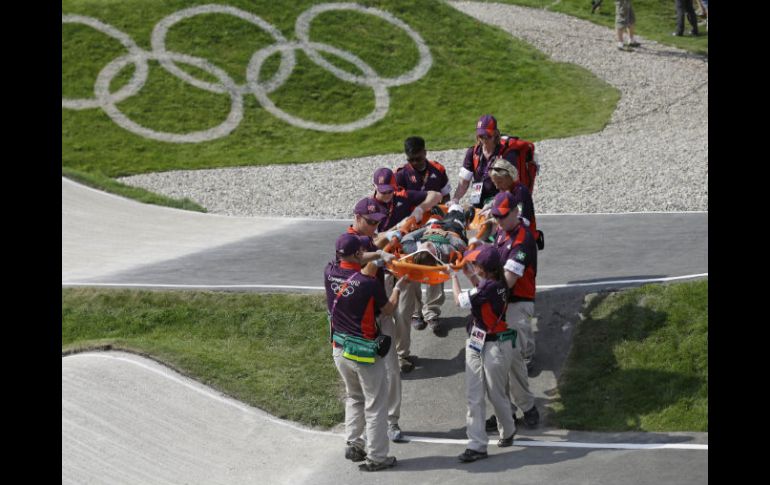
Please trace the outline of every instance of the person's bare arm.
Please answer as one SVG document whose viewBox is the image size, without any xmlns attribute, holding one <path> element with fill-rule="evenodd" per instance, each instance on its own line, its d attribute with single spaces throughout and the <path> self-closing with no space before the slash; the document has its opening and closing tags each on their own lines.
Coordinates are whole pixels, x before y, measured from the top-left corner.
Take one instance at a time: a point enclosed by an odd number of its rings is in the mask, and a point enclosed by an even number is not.
<svg viewBox="0 0 770 485">
<path fill-rule="evenodd" d="M 404 276 L 398 280 L 394 287 L 390 297 L 387 303 L 380 310 L 382 314 L 386 315 L 390 315 L 394 312 L 397 307 L 399 297 L 404 288 L 409 281 L 408 276 Z"/>
</svg>

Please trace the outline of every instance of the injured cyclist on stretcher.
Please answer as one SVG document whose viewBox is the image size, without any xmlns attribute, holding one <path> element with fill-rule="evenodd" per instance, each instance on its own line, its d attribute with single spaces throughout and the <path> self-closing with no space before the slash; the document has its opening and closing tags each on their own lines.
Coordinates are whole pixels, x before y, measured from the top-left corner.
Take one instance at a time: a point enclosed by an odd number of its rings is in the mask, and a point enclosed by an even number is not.
<svg viewBox="0 0 770 485">
<path fill-rule="evenodd" d="M 473 208 L 466 211 L 457 203 L 448 208 L 447 215 L 435 214 L 421 227 L 402 236 L 394 232 L 388 234 L 388 240 L 393 236 L 400 237 L 401 253 L 405 255 L 411 255 L 413 263 L 430 266 L 442 265 L 450 263 L 450 256 L 454 253 L 462 254 L 468 248 L 468 241 L 466 233 L 466 228 L 473 215 Z"/>
</svg>

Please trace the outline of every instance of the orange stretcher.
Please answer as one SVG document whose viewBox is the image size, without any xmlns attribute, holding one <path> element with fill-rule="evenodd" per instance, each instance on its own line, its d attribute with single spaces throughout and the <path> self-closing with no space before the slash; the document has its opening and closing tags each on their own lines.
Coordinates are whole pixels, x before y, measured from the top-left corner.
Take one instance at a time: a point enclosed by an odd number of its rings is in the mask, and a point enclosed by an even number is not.
<svg viewBox="0 0 770 485">
<path fill-rule="evenodd" d="M 450 278 L 449 268 L 460 271 L 465 264 L 462 254 L 458 251 L 451 252 L 448 265 L 438 260 L 439 265 L 424 265 L 413 263 L 413 257 L 417 252 L 407 255 L 401 255 L 402 248 L 398 238 L 394 237 L 381 248 L 397 257 L 385 266 L 396 278 L 407 276 L 410 280 L 431 285 L 442 283 Z M 489 234 L 493 224 L 480 214 L 479 210 L 475 210 L 473 220 L 467 224 L 466 229 L 476 236 L 481 233 L 482 237 Z M 419 228 L 429 220 L 432 214 L 428 213 L 423 215 L 422 221 L 418 222 L 412 217 L 405 219 L 398 227 L 399 231 L 403 235 Z M 447 205 L 441 204 L 437 206 L 443 213 L 447 213 Z M 469 245 L 469 249 L 473 249 L 478 244 L 474 242 Z"/>
</svg>

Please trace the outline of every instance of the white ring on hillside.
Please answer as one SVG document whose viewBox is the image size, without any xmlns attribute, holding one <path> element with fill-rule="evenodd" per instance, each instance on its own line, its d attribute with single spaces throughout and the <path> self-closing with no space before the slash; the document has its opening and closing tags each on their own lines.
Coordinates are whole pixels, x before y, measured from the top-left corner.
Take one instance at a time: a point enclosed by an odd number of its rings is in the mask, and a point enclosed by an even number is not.
<svg viewBox="0 0 770 485">
<path fill-rule="evenodd" d="M 148 67 L 146 62 L 141 62 L 141 56 L 144 51 L 126 34 L 94 18 L 78 15 L 62 15 L 62 24 L 70 23 L 83 24 L 118 40 L 122 45 L 128 49 L 130 55 L 134 56 L 134 61 L 136 68 L 131 80 L 116 93 L 107 95 L 112 103 L 117 103 L 137 94 L 146 80 L 148 73 Z M 62 98 L 62 107 L 77 110 L 102 107 L 99 97 L 95 99 L 72 99 Z"/>
<path fill-rule="evenodd" d="M 132 121 L 118 109 L 109 92 L 110 82 L 129 62 L 137 62 L 136 57 L 129 54 L 117 58 L 111 62 L 100 72 L 95 84 L 95 92 L 102 108 L 109 117 L 117 124 L 127 130 L 154 140 L 177 143 L 206 141 L 216 139 L 226 135 L 233 131 L 241 121 L 243 113 L 243 104 L 242 97 L 232 79 L 227 73 L 202 59 L 180 54 L 167 52 L 163 54 L 145 53 L 141 55 L 141 61 L 146 65 L 148 59 L 161 60 L 168 59 L 195 66 L 219 78 L 223 85 L 227 87 L 232 101 L 231 110 L 226 120 L 221 124 L 211 129 L 183 134 L 160 132 L 146 128 Z"/>
<path fill-rule="evenodd" d="M 151 42 L 153 51 L 157 53 L 166 53 L 165 41 L 170 27 L 182 20 L 204 14 L 211 14 L 216 13 L 233 15 L 259 27 L 273 37 L 278 45 L 289 42 L 276 27 L 255 15 L 231 6 L 210 4 L 181 10 L 169 15 L 157 23 L 153 31 Z M 168 59 L 163 59 L 160 63 L 166 70 L 194 86 L 204 90 L 220 94 L 228 92 L 227 88 L 220 84 L 209 83 L 198 79 L 178 67 Z M 269 93 L 281 86 L 291 74 L 296 63 L 295 55 L 293 50 L 283 51 L 280 67 L 278 71 L 271 80 L 266 83 L 265 91 Z M 247 94 L 250 90 L 248 84 L 238 86 L 240 94 Z"/>
</svg>

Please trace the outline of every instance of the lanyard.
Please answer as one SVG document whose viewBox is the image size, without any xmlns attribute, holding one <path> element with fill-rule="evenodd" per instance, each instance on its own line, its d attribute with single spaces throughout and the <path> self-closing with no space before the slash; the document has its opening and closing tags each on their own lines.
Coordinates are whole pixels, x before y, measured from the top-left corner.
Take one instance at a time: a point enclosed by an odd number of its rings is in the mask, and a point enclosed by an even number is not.
<svg viewBox="0 0 770 485">
<path fill-rule="evenodd" d="M 335 309 L 338 302 L 342 294 L 346 289 L 350 282 L 355 276 L 358 272 L 354 272 L 343 284 L 340 288 L 338 292 L 336 293 L 336 297 L 333 303 L 331 311 L 329 315 L 329 333 L 330 343 L 332 340 L 332 336 L 333 332 L 332 327 L 332 320 Z"/>
<path fill-rule="evenodd" d="M 390 202 L 388 206 L 388 215 L 384 222 L 383 227 L 388 227 L 388 224 L 393 212 L 395 205 L 395 198 L 396 196 L 394 195 Z"/>
<path fill-rule="evenodd" d="M 481 181 L 483 182 L 486 177 L 487 177 L 489 170 L 491 166 L 494 162 L 497 156 L 498 150 L 500 145 L 498 144 L 492 154 L 487 160 L 487 164 L 485 166 L 484 173 L 482 174 Z M 483 155 L 483 144 L 479 144 L 479 160 L 480 162 Z"/>
</svg>

